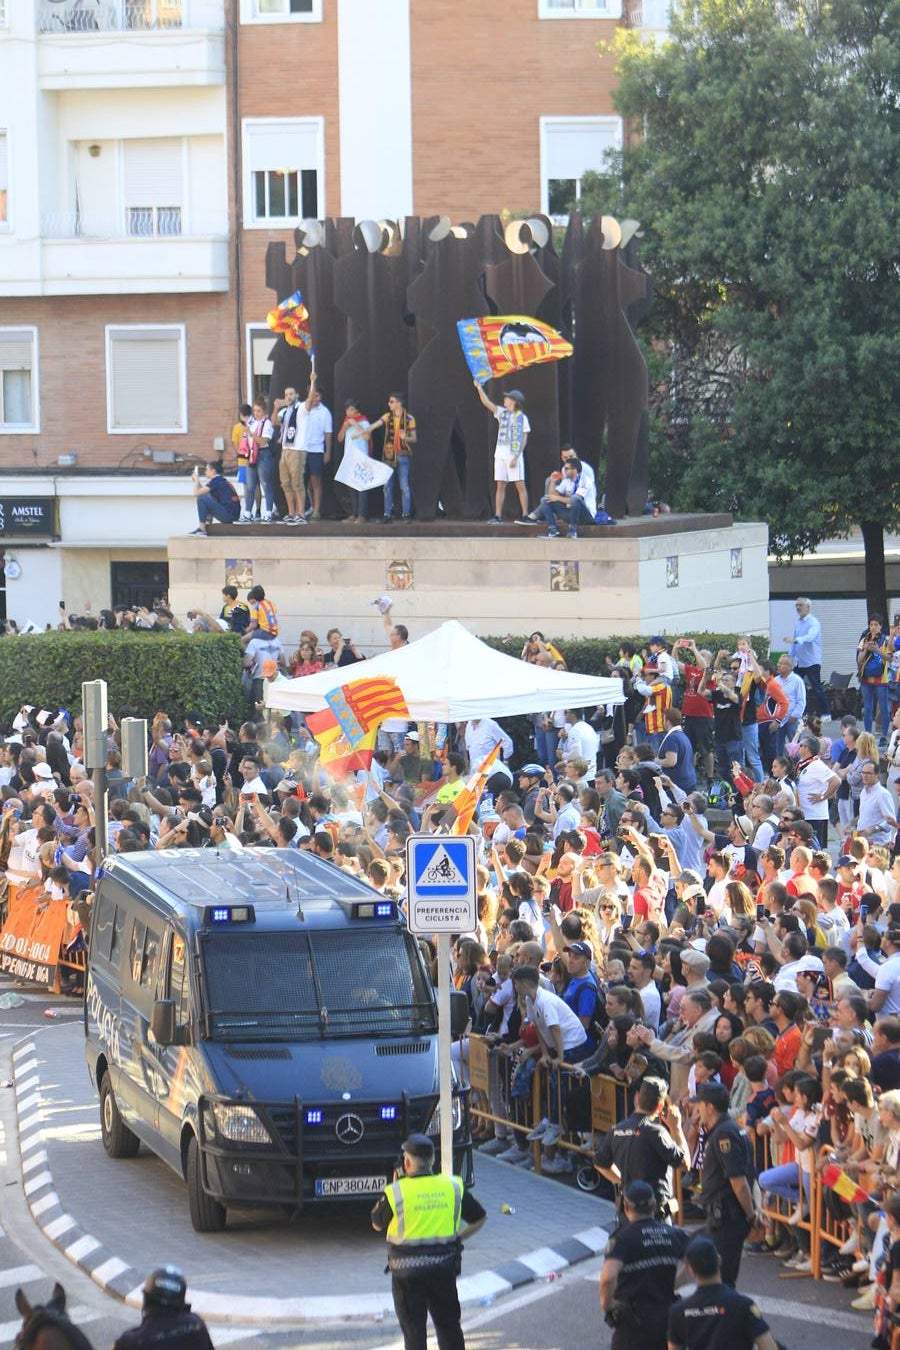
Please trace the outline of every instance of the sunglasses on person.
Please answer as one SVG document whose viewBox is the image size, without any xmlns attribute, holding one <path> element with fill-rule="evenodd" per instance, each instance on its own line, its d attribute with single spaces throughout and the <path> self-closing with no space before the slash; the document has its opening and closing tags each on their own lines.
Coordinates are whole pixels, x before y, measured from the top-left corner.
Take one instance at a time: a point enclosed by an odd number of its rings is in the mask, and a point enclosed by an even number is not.
<svg viewBox="0 0 900 1350">
<path fill-rule="evenodd" d="M 615 907 L 610 905 L 600 905 L 600 912 L 605 913 L 615 913 Z"/>
</svg>

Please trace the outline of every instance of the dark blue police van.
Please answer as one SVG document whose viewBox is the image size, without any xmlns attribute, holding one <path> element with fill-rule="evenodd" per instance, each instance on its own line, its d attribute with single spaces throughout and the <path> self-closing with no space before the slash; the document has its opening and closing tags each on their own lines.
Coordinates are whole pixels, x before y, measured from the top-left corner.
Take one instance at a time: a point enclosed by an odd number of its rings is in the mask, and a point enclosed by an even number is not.
<svg viewBox="0 0 900 1350">
<path fill-rule="evenodd" d="M 222 1230 L 228 1207 L 284 1206 L 297 1211 L 312 1202 L 375 1198 L 391 1174 L 403 1139 L 414 1130 L 439 1136 L 437 1004 L 427 966 L 395 903 L 327 863 L 295 850 L 249 849 L 237 852 L 202 849 L 126 854 L 109 860 L 97 890 L 92 919 L 86 989 L 86 1059 L 99 1096 L 103 1145 L 112 1158 L 133 1157 L 143 1142 L 186 1180 L 192 1226 L 202 1233 Z M 466 1092 L 454 1085 L 454 1169 L 471 1182 L 472 1161 Z"/>
</svg>

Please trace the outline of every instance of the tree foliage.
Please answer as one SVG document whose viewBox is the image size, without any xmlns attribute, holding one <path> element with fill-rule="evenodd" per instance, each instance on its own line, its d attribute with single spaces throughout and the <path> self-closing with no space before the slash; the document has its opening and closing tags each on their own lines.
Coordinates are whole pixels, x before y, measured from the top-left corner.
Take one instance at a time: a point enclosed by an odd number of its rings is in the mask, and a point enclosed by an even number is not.
<svg viewBox="0 0 900 1350">
<path fill-rule="evenodd" d="M 900 87 L 900 0 L 690 0 L 674 9 L 671 40 L 657 46 L 626 30 L 615 41 L 620 77 L 616 99 L 630 133 L 616 171 L 586 180 L 579 207 L 586 212 L 620 212 L 643 222 L 642 260 L 655 279 L 656 297 L 643 334 L 655 354 L 654 484 L 680 509 L 730 509 L 743 518 L 768 518 L 776 552 L 792 557 L 860 522 L 900 525 L 897 376 L 900 365 L 900 306 L 898 302 L 898 91 Z"/>
</svg>

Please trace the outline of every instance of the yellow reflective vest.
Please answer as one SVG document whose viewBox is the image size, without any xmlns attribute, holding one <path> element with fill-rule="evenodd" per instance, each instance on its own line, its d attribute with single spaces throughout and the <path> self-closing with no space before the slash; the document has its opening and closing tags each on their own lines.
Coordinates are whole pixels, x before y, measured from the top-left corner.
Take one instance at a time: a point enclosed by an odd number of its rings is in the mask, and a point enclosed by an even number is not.
<svg viewBox="0 0 900 1350">
<path fill-rule="evenodd" d="M 421 1175 L 401 1178 L 384 1188 L 392 1213 L 386 1236 L 389 1244 L 408 1246 L 455 1244 L 460 1222 L 463 1193 L 463 1181 L 459 1176 Z"/>
</svg>

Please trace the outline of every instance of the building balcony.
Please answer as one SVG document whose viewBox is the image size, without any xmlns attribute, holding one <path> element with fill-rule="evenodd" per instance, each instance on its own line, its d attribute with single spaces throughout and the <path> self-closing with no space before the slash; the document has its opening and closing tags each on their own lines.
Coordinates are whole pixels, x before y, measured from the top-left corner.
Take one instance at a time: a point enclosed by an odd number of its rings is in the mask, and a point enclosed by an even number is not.
<svg viewBox="0 0 900 1350">
<path fill-rule="evenodd" d="M 37 0 L 39 82 L 43 89 L 96 89 L 217 85 L 225 82 L 224 0 Z M 97 42 L 98 33 L 116 33 L 115 43 Z"/>
<path fill-rule="evenodd" d="M 629 27 L 640 29 L 656 37 L 664 36 L 668 33 L 672 0 L 630 0 L 625 9 L 625 18 Z"/>
<path fill-rule="evenodd" d="M 51 213 L 41 218 L 42 293 L 48 295 L 195 293 L 226 291 L 229 285 L 229 251 L 227 218 L 216 215 L 188 219 L 179 207 L 142 207 L 130 209 L 126 220 L 66 212 Z"/>
</svg>

